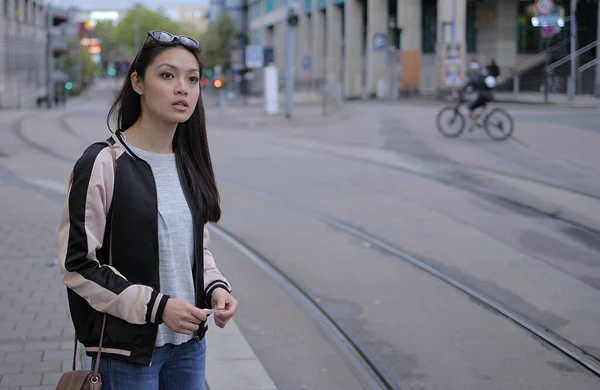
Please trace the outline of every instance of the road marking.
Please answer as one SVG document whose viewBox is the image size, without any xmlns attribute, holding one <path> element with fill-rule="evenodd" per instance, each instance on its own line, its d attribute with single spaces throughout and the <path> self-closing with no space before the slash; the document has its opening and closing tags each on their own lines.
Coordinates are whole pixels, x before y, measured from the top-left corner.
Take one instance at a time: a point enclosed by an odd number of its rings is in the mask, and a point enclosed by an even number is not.
<svg viewBox="0 0 600 390">
<path fill-rule="evenodd" d="M 252 389 L 261 390 L 273 390 L 277 389 L 271 378 L 234 321 L 230 321 L 224 330 L 213 324 L 211 331 L 207 333 L 206 340 L 207 345 L 206 380 L 211 390 L 248 390 L 249 381 L 252 382 Z M 68 183 L 64 183 L 45 179 L 36 178 L 24 180 L 31 184 L 54 192 L 64 196 L 68 194 Z M 81 363 L 86 368 L 92 361 L 84 356 Z"/>
</svg>

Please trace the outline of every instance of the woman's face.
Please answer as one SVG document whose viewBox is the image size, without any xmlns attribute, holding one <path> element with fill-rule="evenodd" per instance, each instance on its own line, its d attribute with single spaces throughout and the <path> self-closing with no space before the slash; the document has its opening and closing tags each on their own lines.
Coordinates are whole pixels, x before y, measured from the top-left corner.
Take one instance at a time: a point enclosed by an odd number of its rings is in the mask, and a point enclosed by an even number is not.
<svg viewBox="0 0 600 390">
<path fill-rule="evenodd" d="M 189 119 L 196 107 L 200 92 L 200 73 L 198 61 L 194 55 L 184 48 L 172 48 L 164 51 L 155 58 L 154 62 L 150 64 L 146 70 L 143 82 L 137 85 L 141 88 L 141 100 L 143 112 L 149 112 L 151 116 L 168 123 L 182 123 Z M 132 80 L 135 84 L 135 73 Z"/>
</svg>

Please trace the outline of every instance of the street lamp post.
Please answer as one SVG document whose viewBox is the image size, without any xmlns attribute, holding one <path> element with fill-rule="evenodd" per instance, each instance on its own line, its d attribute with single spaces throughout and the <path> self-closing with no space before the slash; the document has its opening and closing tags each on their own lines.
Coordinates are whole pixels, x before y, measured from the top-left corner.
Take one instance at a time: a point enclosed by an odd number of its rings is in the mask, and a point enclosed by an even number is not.
<svg viewBox="0 0 600 390">
<path fill-rule="evenodd" d="M 452 42 L 455 42 L 456 38 L 456 14 L 457 4 L 457 0 L 453 0 L 452 7 L 452 15 L 451 34 L 451 38 Z"/>
<path fill-rule="evenodd" d="M 600 99 L 600 0 L 598 3 L 597 27 L 597 37 L 596 54 L 595 75 L 595 97 Z"/>
<path fill-rule="evenodd" d="M 47 93 L 48 103 L 48 107 L 51 107 L 53 103 L 55 94 L 53 74 L 54 70 L 53 63 L 53 54 L 52 25 L 52 6 L 50 2 L 47 7 L 47 11 L 46 15 L 47 21 L 47 73 L 48 71 L 47 80 L 48 80 L 47 85 L 48 89 Z"/>
<path fill-rule="evenodd" d="M 570 17 L 571 21 L 570 26 L 571 37 L 570 38 L 571 55 L 570 62 L 570 75 L 568 85 L 568 100 L 573 101 L 575 96 L 576 90 L 576 81 L 577 73 L 576 54 L 577 47 L 576 49 L 577 27 L 576 16 L 577 0 L 571 0 L 570 5 Z"/>
<path fill-rule="evenodd" d="M 285 32 L 286 58 L 286 66 L 285 73 L 286 79 L 285 83 L 286 95 L 285 103 L 286 103 L 285 115 L 287 119 L 292 119 L 293 115 L 293 104 L 295 85 L 295 49 L 294 45 L 295 41 L 294 31 L 299 17 L 295 13 L 294 4 L 295 0 L 287 0 L 287 14 Z"/>
</svg>

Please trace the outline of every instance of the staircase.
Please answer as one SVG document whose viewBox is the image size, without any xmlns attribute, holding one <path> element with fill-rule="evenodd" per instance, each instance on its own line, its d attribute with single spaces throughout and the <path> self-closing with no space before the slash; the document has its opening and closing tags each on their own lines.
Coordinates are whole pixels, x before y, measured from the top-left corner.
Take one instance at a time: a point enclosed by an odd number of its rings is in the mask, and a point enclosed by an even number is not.
<svg viewBox="0 0 600 390">
<path fill-rule="evenodd" d="M 534 56 L 516 67 L 510 77 L 502 81 L 498 88 L 499 91 L 510 92 L 517 94 L 521 91 L 536 92 L 544 93 L 545 83 L 547 83 L 548 93 L 568 94 L 568 82 L 571 70 L 571 56 L 567 51 L 570 40 L 566 39 Z M 578 49 L 575 53 L 577 71 L 577 94 L 593 94 L 595 86 L 595 56 L 590 52 L 598 45 L 595 41 Z"/>
<path fill-rule="evenodd" d="M 498 91 L 507 92 L 520 92 L 518 91 L 540 92 L 544 81 L 544 69 L 547 63 L 553 63 L 563 58 L 568 53 L 569 43 L 569 39 L 565 39 L 533 56 L 513 68 L 510 77 L 501 81 L 497 88 Z M 555 72 L 555 86 L 558 87 L 563 83 L 561 81 L 564 76 Z M 566 78 L 563 84 L 566 92 Z M 563 71 L 561 68 L 555 71 Z"/>
</svg>

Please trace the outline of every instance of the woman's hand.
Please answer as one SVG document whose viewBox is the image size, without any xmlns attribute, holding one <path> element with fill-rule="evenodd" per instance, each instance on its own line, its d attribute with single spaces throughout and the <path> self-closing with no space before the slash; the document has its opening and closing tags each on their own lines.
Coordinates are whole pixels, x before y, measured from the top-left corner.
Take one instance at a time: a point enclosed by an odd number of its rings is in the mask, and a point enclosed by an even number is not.
<svg viewBox="0 0 600 390">
<path fill-rule="evenodd" d="M 206 315 L 204 311 L 184 300 L 180 299 L 168 298 L 163 315 L 163 321 L 169 328 L 178 333 L 189 335 L 198 330 L 201 322 L 206 321 Z"/>
<path fill-rule="evenodd" d="M 212 293 L 211 299 L 212 307 L 220 311 L 214 314 L 215 324 L 221 328 L 224 328 L 228 322 L 232 319 L 235 314 L 237 310 L 238 302 L 228 291 L 222 288 L 216 288 Z"/>
</svg>

